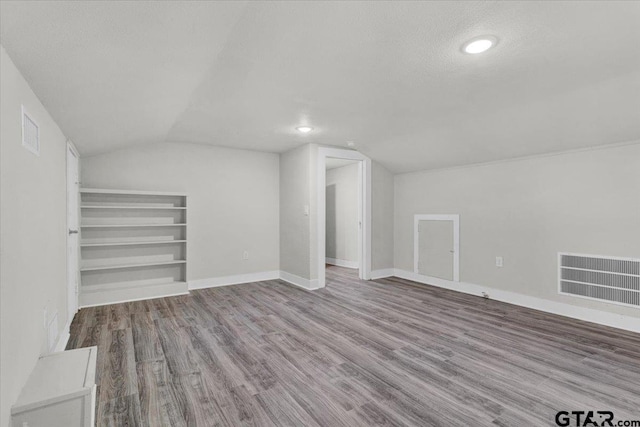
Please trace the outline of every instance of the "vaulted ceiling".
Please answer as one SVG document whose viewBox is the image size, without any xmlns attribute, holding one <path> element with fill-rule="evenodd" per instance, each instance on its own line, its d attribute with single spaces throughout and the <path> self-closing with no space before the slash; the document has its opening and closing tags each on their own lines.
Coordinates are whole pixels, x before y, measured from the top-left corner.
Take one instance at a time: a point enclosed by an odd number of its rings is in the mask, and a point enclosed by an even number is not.
<svg viewBox="0 0 640 427">
<path fill-rule="evenodd" d="M 307 142 L 341 146 L 353 140 L 359 150 L 396 172 L 447 167 L 640 139 L 640 2 L 492 2 L 69 2 L 1 1 L 0 41 L 66 135 L 74 141 L 84 156 L 138 144 L 164 141 L 198 143 L 280 153 Z M 460 48 L 465 41 L 485 33 L 497 36 L 498 46 L 480 55 L 464 54 Z M 314 132 L 302 136 L 294 128 L 304 123 L 314 127 Z"/>
</svg>

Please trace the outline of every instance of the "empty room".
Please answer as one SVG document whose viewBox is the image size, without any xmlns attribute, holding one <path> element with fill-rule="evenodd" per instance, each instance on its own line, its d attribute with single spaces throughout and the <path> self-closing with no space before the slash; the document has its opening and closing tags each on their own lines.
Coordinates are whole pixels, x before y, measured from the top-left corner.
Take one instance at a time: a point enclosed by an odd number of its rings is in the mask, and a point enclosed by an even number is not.
<svg viewBox="0 0 640 427">
<path fill-rule="evenodd" d="M 640 1 L 0 1 L 0 427 L 329 426 L 633 426 L 640 427 Z"/>
</svg>

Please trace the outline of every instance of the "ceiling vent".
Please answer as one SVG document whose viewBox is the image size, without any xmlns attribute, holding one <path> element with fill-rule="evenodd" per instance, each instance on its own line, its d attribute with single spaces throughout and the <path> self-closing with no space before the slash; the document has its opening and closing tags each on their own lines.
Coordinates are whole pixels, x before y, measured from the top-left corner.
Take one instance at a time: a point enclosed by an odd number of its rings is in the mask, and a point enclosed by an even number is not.
<svg viewBox="0 0 640 427">
<path fill-rule="evenodd" d="M 25 110 L 24 106 L 22 106 L 22 145 L 30 151 L 35 154 L 39 156 L 40 152 L 39 133 L 39 128 L 33 119 L 29 116 Z"/>
<path fill-rule="evenodd" d="M 559 293 L 583 298 L 636 307 L 640 307 L 640 259 L 593 256 L 567 253 L 559 253 Z"/>
</svg>

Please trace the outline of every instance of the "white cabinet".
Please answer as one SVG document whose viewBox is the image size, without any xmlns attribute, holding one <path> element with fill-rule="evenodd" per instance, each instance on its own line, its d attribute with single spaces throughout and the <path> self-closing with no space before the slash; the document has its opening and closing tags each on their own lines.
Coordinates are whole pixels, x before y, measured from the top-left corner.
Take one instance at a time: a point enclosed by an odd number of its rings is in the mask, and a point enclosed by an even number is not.
<svg viewBox="0 0 640 427">
<path fill-rule="evenodd" d="M 95 378 L 97 346 L 55 353 L 40 358 L 31 374 L 18 399 L 11 409 L 13 427 L 74 427 L 78 426 L 89 427 L 94 425 L 94 417 L 96 390 Z"/>
<path fill-rule="evenodd" d="M 82 188 L 81 193 L 81 267 L 80 306 L 99 305 L 187 293 L 186 270 L 186 239 L 187 201 L 186 194 L 103 189 Z"/>
</svg>

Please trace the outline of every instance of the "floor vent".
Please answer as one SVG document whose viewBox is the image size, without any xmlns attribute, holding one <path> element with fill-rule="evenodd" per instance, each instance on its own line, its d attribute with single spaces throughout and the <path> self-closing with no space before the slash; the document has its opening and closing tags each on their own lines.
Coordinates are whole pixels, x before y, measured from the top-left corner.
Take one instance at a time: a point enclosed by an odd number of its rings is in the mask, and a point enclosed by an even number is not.
<svg viewBox="0 0 640 427">
<path fill-rule="evenodd" d="M 564 253 L 559 253 L 559 293 L 585 298 L 630 306 L 640 307 L 640 259 L 635 259 L 593 256 Z"/>
</svg>

